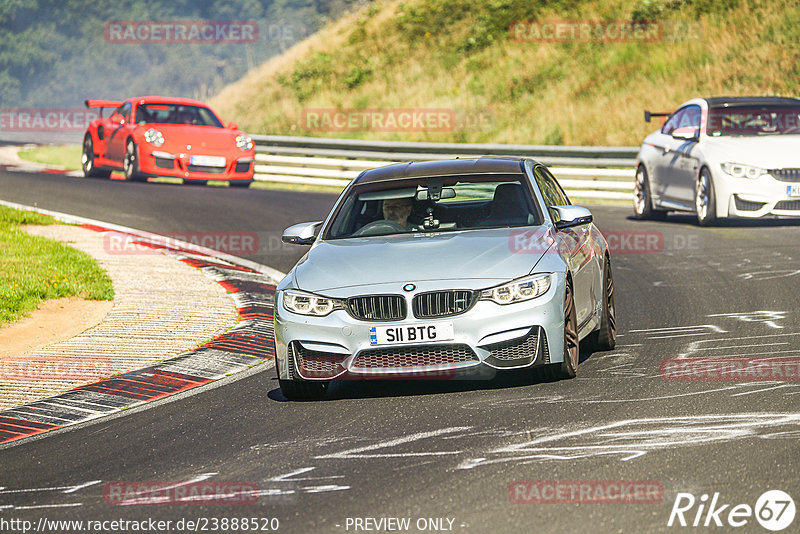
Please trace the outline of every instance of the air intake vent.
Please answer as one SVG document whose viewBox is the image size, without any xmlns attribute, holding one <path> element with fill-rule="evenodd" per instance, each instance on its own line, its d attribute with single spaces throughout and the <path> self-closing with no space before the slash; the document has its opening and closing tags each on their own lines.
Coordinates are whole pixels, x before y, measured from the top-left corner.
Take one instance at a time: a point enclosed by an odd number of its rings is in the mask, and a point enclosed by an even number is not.
<svg viewBox="0 0 800 534">
<path fill-rule="evenodd" d="M 766 204 L 763 202 L 747 201 L 739 198 L 738 195 L 734 195 L 735 205 L 737 210 L 744 211 L 757 211 L 762 208 Z"/>
<path fill-rule="evenodd" d="M 475 302 L 477 293 L 469 290 L 449 290 L 447 291 L 442 291 L 423 293 L 419 294 L 414 297 L 412 305 L 414 316 L 418 318 L 433 318 L 455 316 L 463 313 L 470 309 Z"/>
<path fill-rule="evenodd" d="M 351 297 L 347 301 L 347 305 L 350 315 L 359 320 L 370 321 L 388 321 L 401 320 L 406 317 L 406 302 L 404 297 L 400 295 L 372 295 L 366 296 Z"/>
</svg>

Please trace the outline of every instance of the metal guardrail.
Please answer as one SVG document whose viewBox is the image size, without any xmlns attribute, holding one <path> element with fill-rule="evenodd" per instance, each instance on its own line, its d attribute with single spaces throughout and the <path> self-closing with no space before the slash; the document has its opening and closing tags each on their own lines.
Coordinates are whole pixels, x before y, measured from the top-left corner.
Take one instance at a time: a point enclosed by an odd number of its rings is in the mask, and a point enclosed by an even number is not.
<svg viewBox="0 0 800 534">
<path fill-rule="evenodd" d="M 256 145 L 255 180 L 343 187 L 363 170 L 396 162 L 413 160 L 420 161 L 468 156 L 495 155 L 530 157 L 549 166 L 566 190 L 574 196 L 593 198 L 630 199 L 632 194 L 635 159 L 639 147 L 578 147 L 539 145 L 475 144 L 378 141 L 284 136 L 252 135 Z"/>
</svg>

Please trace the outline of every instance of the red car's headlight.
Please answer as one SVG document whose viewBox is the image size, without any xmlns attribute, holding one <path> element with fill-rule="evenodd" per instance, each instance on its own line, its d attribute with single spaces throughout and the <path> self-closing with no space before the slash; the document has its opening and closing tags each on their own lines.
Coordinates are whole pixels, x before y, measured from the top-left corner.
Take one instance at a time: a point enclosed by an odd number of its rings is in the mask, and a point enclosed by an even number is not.
<svg viewBox="0 0 800 534">
<path fill-rule="evenodd" d="M 243 150 L 248 150 L 252 149 L 254 145 L 253 140 L 249 136 L 245 135 L 238 135 L 235 140 L 237 147 Z"/>
<path fill-rule="evenodd" d="M 159 147 L 163 144 L 165 140 L 163 135 L 160 131 L 151 128 L 146 131 L 144 135 L 145 140 L 149 143 L 155 146 Z"/>
</svg>

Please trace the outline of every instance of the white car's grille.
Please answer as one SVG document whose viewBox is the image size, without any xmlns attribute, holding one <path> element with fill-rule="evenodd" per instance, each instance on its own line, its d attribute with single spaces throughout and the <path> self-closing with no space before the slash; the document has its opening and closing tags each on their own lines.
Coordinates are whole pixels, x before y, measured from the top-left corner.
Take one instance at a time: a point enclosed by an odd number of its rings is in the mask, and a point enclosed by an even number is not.
<svg viewBox="0 0 800 534">
<path fill-rule="evenodd" d="M 406 303 L 405 298 L 401 295 L 369 295 L 365 296 L 352 297 L 347 300 L 347 308 L 350 314 L 355 318 L 361 320 L 384 321 L 403 320 L 406 316 Z"/>
<path fill-rule="evenodd" d="M 418 318 L 432 318 L 454 316 L 465 312 L 470 309 L 476 300 L 476 293 L 469 290 L 449 290 L 445 291 L 441 291 L 422 293 L 415 296 L 412 303 L 413 315 Z"/>
<path fill-rule="evenodd" d="M 774 208 L 775 210 L 779 210 L 796 211 L 800 210 L 800 200 L 784 200 L 777 203 Z"/>
<path fill-rule="evenodd" d="M 478 358 L 468 345 L 426 345 L 406 347 L 397 347 L 365 350 L 357 355 L 351 368 L 355 370 L 362 369 L 403 369 L 424 367 L 445 366 L 458 363 L 476 362 Z"/>
<path fill-rule="evenodd" d="M 768 172 L 776 179 L 780 181 L 787 182 L 800 182 L 800 168 L 788 168 L 784 169 L 773 169 Z"/>
</svg>

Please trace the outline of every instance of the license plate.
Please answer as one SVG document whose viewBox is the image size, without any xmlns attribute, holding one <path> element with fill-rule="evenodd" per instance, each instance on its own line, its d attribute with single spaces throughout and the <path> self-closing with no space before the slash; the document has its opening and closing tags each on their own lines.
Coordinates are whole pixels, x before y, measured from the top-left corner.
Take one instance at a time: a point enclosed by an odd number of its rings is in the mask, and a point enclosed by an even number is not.
<svg viewBox="0 0 800 534">
<path fill-rule="evenodd" d="M 370 327 L 370 345 L 374 346 L 380 345 L 442 341 L 450 341 L 454 339 L 454 331 L 452 323 L 438 323 L 434 324 L 412 325 L 382 326 Z"/>
<path fill-rule="evenodd" d="M 193 165 L 213 167 L 226 167 L 226 161 L 225 157 L 215 156 L 194 155 L 190 157 L 190 164 Z"/>
</svg>

